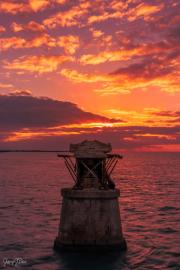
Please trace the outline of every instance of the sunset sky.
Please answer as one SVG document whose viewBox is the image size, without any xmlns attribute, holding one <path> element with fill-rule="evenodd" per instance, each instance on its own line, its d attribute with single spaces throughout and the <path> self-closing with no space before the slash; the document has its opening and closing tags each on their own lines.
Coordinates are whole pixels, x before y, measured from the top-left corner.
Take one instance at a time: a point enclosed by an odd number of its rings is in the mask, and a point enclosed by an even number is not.
<svg viewBox="0 0 180 270">
<path fill-rule="evenodd" d="M 180 151 L 180 78 L 179 73 L 180 15 L 180 8 L 177 0 L 95 0 L 91 1 L 83 0 L 0 0 L 0 132 L 0 149 L 67 149 L 70 142 L 77 142 L 87 139 L 96 139 L 112 143 L 113 147 L 124 150 L 147 151 Z"/>
</svg>

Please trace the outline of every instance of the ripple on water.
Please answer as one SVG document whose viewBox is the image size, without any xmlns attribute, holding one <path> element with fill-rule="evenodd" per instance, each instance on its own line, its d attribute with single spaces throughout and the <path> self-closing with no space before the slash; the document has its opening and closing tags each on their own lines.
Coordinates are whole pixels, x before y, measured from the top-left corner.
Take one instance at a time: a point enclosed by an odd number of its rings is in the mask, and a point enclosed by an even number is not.
<svg viewBox="0 0 180 270">
<path fill-rule="evenodd" d="M 179 231 L 178 218 L 180 207 L 179 203 L 180 191 L 178 182 L 179 176 L 179 163 L 180 155 L 173 154 L 147 154 L 139 153 L 131 155 L 129 153 L 120 163 L 120 167 L 115 171 L 114 176 L 118 181 L 116 182 L 121 191 L 120 203 L 122 222 L 125 237 L 127 242 L 128 248 L 127 252 L 115 255 L 111 254 L 94 255 L 86 254 L 55 254 L 52 248 L 54 240 L 57 234 L 59 223 L 59 213 L 62 202 L 60 198 L 60 188 L 72 185 L 69 175 L 64 169 L 63 163 L 52 154 L 32 154 L 28 155 L 22 154 L 6 155 L 6 160 L 1 159 L 0 179 L 3 179 L 0 184 L 0 212 L 1 216 L 0 225 L 1 230 L 0 257 L 12 257 L 16 256 L 24 258 L 27 262 L 26 268 L 32 270 L 127 270 L 153 270 L 157 269 L 164 270 L 179 270 L 179 241 L 178 243 Z"/>
</svg>

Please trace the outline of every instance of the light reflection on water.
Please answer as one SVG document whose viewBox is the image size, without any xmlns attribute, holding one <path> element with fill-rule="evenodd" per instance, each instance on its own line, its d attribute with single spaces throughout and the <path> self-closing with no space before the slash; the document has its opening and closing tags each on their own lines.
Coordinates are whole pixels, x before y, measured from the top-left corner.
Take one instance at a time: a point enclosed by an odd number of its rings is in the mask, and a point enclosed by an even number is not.
<svg viewBox="0 0 180 270">
<path fill-rule="evenodd" d="M 3 268 L 2 262 L 4 257 L 9 258 L 21 257 L 28 261 L 24 269 L 43 270 L 41 269 L 86 270 L 118 270 L 135 269 L 139 270 L 154 269 L 180 269 L 179 258 L 179 253 L 180 205 L 179 167 L 180 154 L 173 153 L 157 154 L 152 153 L 130 154 L 126 154 L 125 158 L 121 161 L 114 174 L 117 186 L 121 191 L 120 205 L 123 229 L 128 246 L 127 252 L 111 254 L 58 254 L 53 251 L 52 246 L 58 230 L 60 206 L 60 188 L 72 185 L 72 180 L 64 168 L 63 162 L 53 154 L 5 153 L 7 154 L 0 154 L 0 207 L 0 269 Z"/>
</svg>

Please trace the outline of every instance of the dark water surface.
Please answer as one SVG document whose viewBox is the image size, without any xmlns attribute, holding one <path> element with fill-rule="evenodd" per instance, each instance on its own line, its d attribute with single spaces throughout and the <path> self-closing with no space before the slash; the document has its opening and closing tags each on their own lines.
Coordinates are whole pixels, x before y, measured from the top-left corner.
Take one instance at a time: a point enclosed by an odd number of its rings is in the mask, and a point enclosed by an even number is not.
<svg viewBox="0 0 180 270">
<path fill-rule="evenodd" d="M 135 269 L 140 270 L 153 269 L 173 269 L 180 270 L 180 264 L 180 173 L 179 169 L 180 159 L 180 154 L 174 153 L 156 153 L 126 154 L 124 159 L 120 162 L 114 174 L 116 181 L 116 185 L 120 188 L 121 192 L 120 206 L 123 229 L 128 246 L 127 252 L 114 254 L 58 254 L 52 250 L 53 242 L 58 232 L 60 205 L 60 188 L 72 185 L 72 180 L 64 168 L 63 161 L 57 158 L 56 154 L 34 153 L 4 153 L 0 155 L 0 269 L 13 269 L 14 267 L 3 266 L 3 260 L 6 258 L 10 259 L 21 258 L 27 262 L 16 266 L 20 269 L 47 270 L 74 270 L 78 269 L 83 270 L 120 270 Z"/>
</svg>

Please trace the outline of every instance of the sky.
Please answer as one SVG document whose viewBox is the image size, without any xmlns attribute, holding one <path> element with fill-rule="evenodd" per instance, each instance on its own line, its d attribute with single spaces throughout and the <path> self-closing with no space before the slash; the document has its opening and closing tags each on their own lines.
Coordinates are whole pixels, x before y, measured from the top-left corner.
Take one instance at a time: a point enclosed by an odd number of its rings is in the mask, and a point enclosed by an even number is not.
<svg viewBox="0 0 180 270">
<path fill-rule="evenodd" d="M 143 1 L 135 0 L 23 0 L 0 0 L 0 149 L 67 149 L 70 142 L 76 143 L 86 139 L 103 141 L 112 143 L 113 147 L 126 151 L 180 151 L 180 97 L 179 80 L 180 8 L 177 0 L 149 0 Z"/>
</svg>

